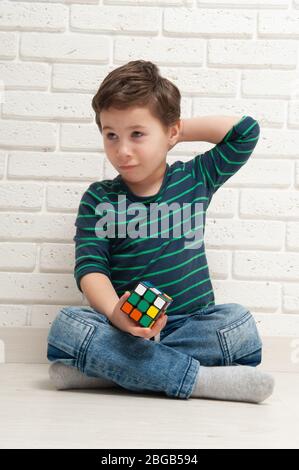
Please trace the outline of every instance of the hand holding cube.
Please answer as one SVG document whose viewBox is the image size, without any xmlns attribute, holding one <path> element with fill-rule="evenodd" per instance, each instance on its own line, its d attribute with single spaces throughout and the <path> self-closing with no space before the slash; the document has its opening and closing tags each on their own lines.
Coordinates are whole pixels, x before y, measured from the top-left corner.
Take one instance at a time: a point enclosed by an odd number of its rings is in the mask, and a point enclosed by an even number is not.
<svg viewBox="0 0 299 470">
<path fill-rule="evenodd" d="M 120 307 L 121 311 L 137 322 L 140 326 L 151 329 L 158 319 L 172 302 L 174 300 L 166 294 L 157 289 L 153 284 L 148 281 L 140 281 L 130 295 Z"/>
</svg>

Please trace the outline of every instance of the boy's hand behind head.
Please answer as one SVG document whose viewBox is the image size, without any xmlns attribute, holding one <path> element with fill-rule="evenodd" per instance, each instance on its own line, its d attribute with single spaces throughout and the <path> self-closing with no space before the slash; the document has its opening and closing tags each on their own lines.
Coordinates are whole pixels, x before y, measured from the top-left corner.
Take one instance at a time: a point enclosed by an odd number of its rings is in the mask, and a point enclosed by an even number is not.
<svg viewBox="0 0 299 470">
<path fill-rule="evenodd" d="M 163 329 L 167 322 L 167 316 L 164 309 L 163 312 L 155 323 L 152 328 L 145 328 L 140 326 L 120 309 L 121 306 L 124 302 L 130 295 L 130 292 L 126 291 L 120 298 L 113 310 L 112 314 L 109 319 L 114 326 L 123 331 L 132 334 L 133 336 L 137 336 L 149 339 L 157 335 Z"/>
</svg>

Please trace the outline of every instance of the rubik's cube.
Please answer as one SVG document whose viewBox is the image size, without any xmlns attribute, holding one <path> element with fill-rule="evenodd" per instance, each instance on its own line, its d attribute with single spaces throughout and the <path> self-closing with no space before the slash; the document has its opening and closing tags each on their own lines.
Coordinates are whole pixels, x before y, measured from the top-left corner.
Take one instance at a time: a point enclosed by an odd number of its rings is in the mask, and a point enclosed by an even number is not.
<svg viewBox="0 0 299 470">
<path fill-rule="evenodd" d="M 127 299 L 120 308 L 125 313 L 131 318 L 140 324 L 140 326 L 147 327 L 152 327 L 162 313 L 162 310 L 167 308 L 173 300 L 172 298 L 158 289 L 148 281 L 140 281 Z"/>
</svg>

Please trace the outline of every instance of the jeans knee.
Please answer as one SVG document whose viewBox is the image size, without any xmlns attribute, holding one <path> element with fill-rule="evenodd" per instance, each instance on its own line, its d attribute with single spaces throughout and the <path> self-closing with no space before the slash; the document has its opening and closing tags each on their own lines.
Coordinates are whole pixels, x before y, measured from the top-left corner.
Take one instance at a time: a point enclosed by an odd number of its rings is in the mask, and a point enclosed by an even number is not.
<svg viewBox="0 0 299 470">
<path fill-rule="evenodd" d="M 238 320 L 238 319 L 243 317 L 245 314 L 250 313 L 248 309 L 249 308 L 247 308 L 241 304 L 237 303 L 229 303 L 231 304 L 227 304 L 229 309 L 229 313 L 228 316 L 233 320 Z M 225 312 L 226 314 L 228 313 L 226 312 Z"/>
<path fill-rule="evenodd" d="M 229 322 L 225 327 L 218 329 L 218 336 L 221 344 L 224 357 L 224 361 L 226 365 L 231 364 L 239 364 L 256 366 L 261 363 L 262 355 L 262 341 L 258 331 L 254 317 L 246 308 L 239 304 L 230 304 Z"/>
<path fill-rule="evenodd" d="M 48 342 L 47 356 L 48 360 L 53 361 L 58 360 L 73 366 L 83 367 L 86 353 L 89 344 L 96 330 L 99 320 L 96 313 L 84 307 L 63 307 L 54 319 L 48 334 L 47 342 Z"/>
<path fill-rule="evenodd" d="M 69 365 L 73 365 L 74 360 L 75 358 L 74 357 L 63 350 L 49 343 L 48 342 L 47 349 L 47 359 L 52 362 L 58 360 L 63 360 L 63 362 L 65 362 Z"/>
<path fill-rule="evenodd" d="M 262 347 L 260 347 L 260 348 L 252 353 L 245 356 L 239 358 L 235 364 L 242 365 L 246 365 L 250 366 L 255 367 L 261 363 L 262 359 Z"/>
</svg>

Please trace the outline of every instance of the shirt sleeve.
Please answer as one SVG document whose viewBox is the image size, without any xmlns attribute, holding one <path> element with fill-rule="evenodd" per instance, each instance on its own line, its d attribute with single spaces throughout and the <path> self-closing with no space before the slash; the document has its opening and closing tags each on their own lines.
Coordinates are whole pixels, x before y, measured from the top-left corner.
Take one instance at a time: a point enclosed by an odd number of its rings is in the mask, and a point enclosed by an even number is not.
<svg viewBox="0 0 299 470">
<path fill-rule="evenodd" d="M 82 292 L 80 285 L 81 278 L 88 273 L 96 272 L 106 274 L 111 281 L 110 266 L 110 239 L 106 237 L 100 237 L 96 225 L 100 218 L 96 210 L 97 205 L 101 202 L 101 198 L 96 193 L 95 187 L 93 182 L 82 196 L 79 206 L 77 216 L 75 223 L 76 229 L 76 233 L 73 239 L 75 243 L 75 258 L 74 275 L 78 289 Z"/>
<path fill-rule="evenodd" d="M 259 124 L 253 117 L 244 115 L 227 133 L 219 143 L 211 149 L 202 154 L 196 156 L 186 163 L 186 167 L 197 181 L 202 181 L 206 189 L 209 200 L 219 188 L 246 163 L 253 151 L 259 138 L 260 130 Z"/>
</svg>

